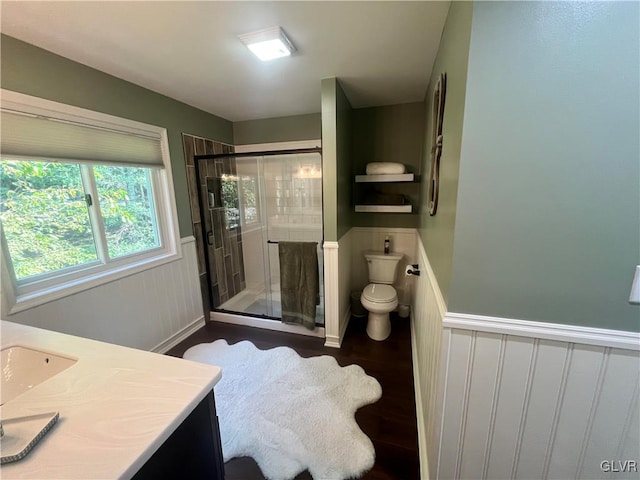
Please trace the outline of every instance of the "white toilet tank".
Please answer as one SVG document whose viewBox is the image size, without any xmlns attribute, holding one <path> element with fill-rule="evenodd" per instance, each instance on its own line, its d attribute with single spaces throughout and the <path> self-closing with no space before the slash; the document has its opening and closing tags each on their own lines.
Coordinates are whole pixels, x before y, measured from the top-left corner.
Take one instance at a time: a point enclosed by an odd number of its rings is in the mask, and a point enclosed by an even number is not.
<svg viewBox="0 0 640 480">
<path fill-rule="evenodd" d="M 403 254 L 399 253 L 394 253 L 384 254 L 383 252 L 371 251 L 365 251 L 364 255 L 367 261 L 369 276 L 369 282 L 380 284 L 393 284 L 395 279 L 397 266 L 400 260 L 403 258 Z"/>
</svg>

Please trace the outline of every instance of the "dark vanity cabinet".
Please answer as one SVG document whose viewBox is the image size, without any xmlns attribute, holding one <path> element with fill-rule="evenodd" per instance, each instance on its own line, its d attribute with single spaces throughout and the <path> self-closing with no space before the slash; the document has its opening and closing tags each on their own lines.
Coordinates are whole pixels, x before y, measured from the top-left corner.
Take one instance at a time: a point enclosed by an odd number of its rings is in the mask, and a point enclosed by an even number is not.
<svg viewBox="0 0 640 480">
<path fill-rule="evenodd" d="M 196 480 L 202 479 L 213 480 L 219 480 L 224 479 L 224 468 L 219 427 L 216 411 L 213 391 L 210 391 L 173 433 L 134 476 L 135 480 L 183 479 Z"/>
</svg>

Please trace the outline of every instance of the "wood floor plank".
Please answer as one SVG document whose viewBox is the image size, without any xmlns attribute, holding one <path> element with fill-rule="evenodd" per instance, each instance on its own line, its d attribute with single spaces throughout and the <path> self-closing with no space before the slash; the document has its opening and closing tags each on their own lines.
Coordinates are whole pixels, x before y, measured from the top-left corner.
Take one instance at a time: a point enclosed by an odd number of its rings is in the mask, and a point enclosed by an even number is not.
<svg viewBox="0 0 640 480">
<path fill-rule="evenodd" d="M 373 341 L 365 334 L 366 319 L 352 317 L 341 349 L 323 347 L 324 339 L 223 323 L 211 322 L 169 351 L 169 355 L 181 357 L 188 348 L 199 343 L 207 343 L 224 338 L 230 345 L 246 339 L 252 342 L 259 348 L 264 350 L 280 346 L 292 347 L 302 357 L 325 355 L 333 356 L 341 366 L 357 364 L 381 383 L 383 393 L 379 402 L 360 408 L 356 414 L 356 422 L 373 443 L 377 454 L 374 467 L 361 478 L 368 480 L 419 479 L 419 469 L 415 399 L 414 395 L 409 320 L 392 316 L 392 332 L 389 338 L 382 342 Z M 233 459 L 224 465 L 227 480 L 260 480 L 265 479 L 254 460 L 247 457 Z M 312 479 L 307 471 L 297 476 L 296 480 Z"/>
</svg>

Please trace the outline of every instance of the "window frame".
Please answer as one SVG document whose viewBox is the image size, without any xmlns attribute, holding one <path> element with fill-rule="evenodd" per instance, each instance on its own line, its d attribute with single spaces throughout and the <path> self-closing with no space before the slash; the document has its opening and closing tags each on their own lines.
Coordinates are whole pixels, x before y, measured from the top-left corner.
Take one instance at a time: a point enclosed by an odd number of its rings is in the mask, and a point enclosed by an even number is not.
<svg viewBox="0 0 640 480">
<path fill-rule="evenodd" d="M 160 246 L 155 248 L 111 259 L 106 264 L 98 252 L 98 260 L 87 264 L 74 266 L 37 276 L 31 281 L 17 280 L 13 270 L 11 257 L 3 231 L 0 226 L 1 248 L 1 286 L 3 298 L 2 314 L 12 314 L 144 271 L 182 258 L 181 246 L 167 132 L 164 128 L 14 92 L 0 89 L 2 107 L 27 113 L 44 115 L 87 125 L 120 131 L 124 134 L 141 134 L 152 137 L 159 142 L 162 156 L 163 167 L 149 167 L 151 184 L 153 203 Z M 71 162 L 80 166 L 83 183 L 88 179 L 94 205 L 100 208 L 94 179 L 91 164 L 104 164 L 87 159 L 87 163 L 76 161 Z M 38 160 L 8 154 L 5 158 L 30 161 Z M 91 222 L 95 239 L 94 221 L 92 217 Z M 119 164 L 126 167 L 132 165 Z"/>
</svg>

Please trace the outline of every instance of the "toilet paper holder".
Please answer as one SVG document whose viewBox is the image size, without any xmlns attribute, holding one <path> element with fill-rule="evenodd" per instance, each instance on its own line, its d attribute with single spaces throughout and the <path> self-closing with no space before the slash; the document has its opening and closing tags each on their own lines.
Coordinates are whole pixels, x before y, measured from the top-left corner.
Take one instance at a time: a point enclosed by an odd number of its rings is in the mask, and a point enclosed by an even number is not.
<svg viewBox="0 0 640 480">
<path fill-rule="evenodd" d="M 419 264 L 407 264 L 405 268 L 405 275 L 409 275 L 420 276 Z"/>
</svg>

